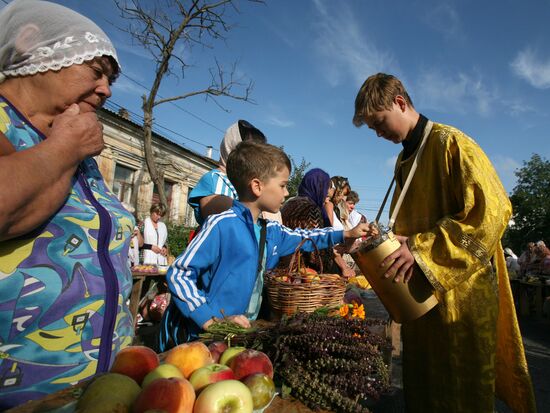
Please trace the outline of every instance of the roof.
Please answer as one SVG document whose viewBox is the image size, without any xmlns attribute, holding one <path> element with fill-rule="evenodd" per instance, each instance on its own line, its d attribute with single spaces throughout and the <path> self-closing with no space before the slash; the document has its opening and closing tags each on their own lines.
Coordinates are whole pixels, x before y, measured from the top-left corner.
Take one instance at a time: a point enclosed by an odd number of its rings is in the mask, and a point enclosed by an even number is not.
<svg viewBox="0 0 550 413">
<path fill-rule="evenodd" d="M 175 141 L 169 138 L 159 134 L 153 130 L 152 134 L 153 138 L 175 146 L 192 156 L 199 158 L 204 161 L 211 164 L 213 168 L 217 167 L 219 165 L 218 161 L 194 151 L 186 147 L 182 144 Z M 120 115 L 116 112 L 110 109 L 104 107 L 97 110 L 99 118 L 105 119 L 109 117 L 115 118 L 117 122 L 138 131 L 143 131 L 143 125 Z"/>
</svg>

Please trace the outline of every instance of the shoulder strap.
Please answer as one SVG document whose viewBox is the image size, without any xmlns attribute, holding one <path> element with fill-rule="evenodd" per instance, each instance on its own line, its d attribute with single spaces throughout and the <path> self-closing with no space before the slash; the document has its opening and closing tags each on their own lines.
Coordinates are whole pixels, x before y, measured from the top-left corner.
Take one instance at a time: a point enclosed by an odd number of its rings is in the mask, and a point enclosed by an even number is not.
<svg viewBox="0 0 550 413">
<path fill-rule="evenodd" d="M 258 269 L 258 273 L 261 271 L 266 241 L 266 235 L 267 229 L 266 231 L 267 222 L 265 219 L 259 218 L 260 228 L 261 226 L 260 233 L 259 248 Z"/>
</svg>

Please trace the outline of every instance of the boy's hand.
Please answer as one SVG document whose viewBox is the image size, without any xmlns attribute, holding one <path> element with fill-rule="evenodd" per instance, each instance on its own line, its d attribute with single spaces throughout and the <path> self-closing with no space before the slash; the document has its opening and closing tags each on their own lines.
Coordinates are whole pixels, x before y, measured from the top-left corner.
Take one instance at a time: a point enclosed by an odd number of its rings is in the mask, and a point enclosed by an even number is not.
<svg viewBox="0 0 550 413">
<path fill-rule="evenodd" d="M 359 223 L 357 226 L 350 230 L 346 231 L 344 231 L 344 239 L 350 239 L 354 240 L 358 238 L 369 236 L 372 231 L 372 230 L 369 224 L 363 223 Z"/>
<path fill-rule="evenodd" d="M 247 317 L 246 317 L 243 315 L 235 315 L 227 317 L 230 321 L 234 322 L 245 328 L 250 328 L 251 326 L 250 322 Z"/>
<path fill-rule="evenodd" d="M 243 327 L 244 328 L 250 328 L 251 326 L 250 321 L 243 315 L 232 315 L 234 316 L 229 316 L 224 318 L 235 323 Z M 214 317 L 212 317 L 212 318 L 208 320 L 202 325 L 202 330 L 206 330 L 214 323 L 221 320 Z"/>
<path fill-rule="evenodd" d="M 389 267 L 384 275 L 384 278 L 394 277 L 394 282 L 398 282 L 402 281 L 406 283 L 410 280 L 413 274 L 414 267 L 416 263 L 412 254 L 409 249 L 407 242 L 408 237 L 397 235 L 395 236 L 401 244 L 400 248 L 385 258 L 380 265 L 381 268 L 393 260 L 394 260 L 393 264 Z"/>
</svg>

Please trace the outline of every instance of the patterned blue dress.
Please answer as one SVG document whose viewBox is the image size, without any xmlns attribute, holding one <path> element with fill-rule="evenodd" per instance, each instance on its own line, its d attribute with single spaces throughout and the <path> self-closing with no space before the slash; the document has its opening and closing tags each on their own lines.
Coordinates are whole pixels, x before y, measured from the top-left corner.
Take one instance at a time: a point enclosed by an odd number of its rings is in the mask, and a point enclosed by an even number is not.
<svg viewBox="0 0 550 413">
<path fill-rule="evenodd" d="M 126 302 L 132 288 L 132 278 L 128 263 L 128 252 L 130 237 L 134 227 L 134 219 L 106 186 L 94 160 L 90 157 L 82 163 L 73 177 L 71 191 L 63 206 L 41 226 L 26 235 L 0 243 L 0 411 L 30 400 L 39 398 L 108 370 L 116 353 L 131 342 L 133 334 L 132 321 Z M 40 143 L 45 137 L 37 130 L 4 98 L 0 96 L 0 129 L 18 152 Z"/>
</svg>

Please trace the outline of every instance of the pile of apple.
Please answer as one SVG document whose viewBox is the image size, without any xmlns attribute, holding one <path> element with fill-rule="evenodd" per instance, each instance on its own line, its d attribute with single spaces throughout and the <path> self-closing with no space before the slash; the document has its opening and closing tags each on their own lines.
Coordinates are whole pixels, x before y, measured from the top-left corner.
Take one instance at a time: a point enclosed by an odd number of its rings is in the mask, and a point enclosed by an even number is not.
<svg viewBox="0 0 550 413">
<path fill-rule="evenodd" d="M 277 275 L 274 279 L 280 282 L 292 284 L 309 283 L 319 283 L 331 281 L 337 281 L 342 278 L 337 274 L 320 274 L 315 270 L 311 268 L 305 267 L 301 267 L 297 273 L 290 273 Z"/>
<path fill-rule="evenodd" d="M 154 273 L 158 272 L 158 269 L 156 265 L 148 264 L 143 264 L 139 265 L 136 265 L 131 268 L 132 271 L 139 273 Z"/>
<path fill-rule="evenodd" d="M 262 352 L 242 347 L 228 347 L 224 342 L 216 342 L 207 347 L 204 343 L 198 341 L 177 346 L 168 352 L 162 364 L 158 356 L 152 349 L 142 346 L 131 346 L 124 349 L 117 354 L 110 372 L 95 379 L 87 388 L 77 404 L 77 413 L 123 412 L 142 413 L 148 412 L 185 413 L 251 413 L 255 410 L 260 411 L 270 403 L 275 393 L 275 387 L 273 381 L 273 366 L 268 356 Z"/>
</svg>

